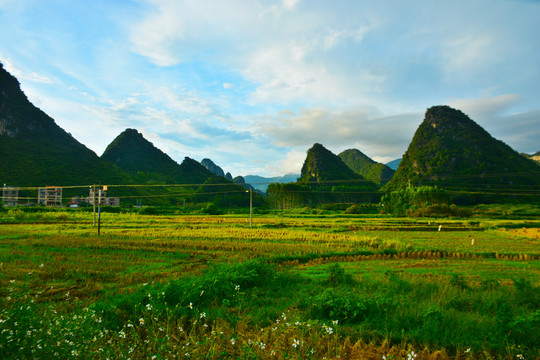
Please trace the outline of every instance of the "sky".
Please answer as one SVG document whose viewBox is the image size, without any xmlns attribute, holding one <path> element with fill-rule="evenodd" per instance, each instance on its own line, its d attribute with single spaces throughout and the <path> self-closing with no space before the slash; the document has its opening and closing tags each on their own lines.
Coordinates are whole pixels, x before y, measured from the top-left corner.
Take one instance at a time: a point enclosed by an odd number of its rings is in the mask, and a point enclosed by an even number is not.
<svg viewBox="0 0 540 360">
<path fill-rule="evenodd" d="M 402 157 L 429 106 L 448 105 L 463 111 L 492 135 L 522 153 L 540 151 L 540 0 L 386 0 L 376 1 L 354 0 L 133 0 L 0 0 L 0 63 L 17 78 L 30 101 L 53 118 L 57 124 L 99 155 L 124 129 L 133 128 L 180 164 L 186 156 L 199 161 L 208 157 L 232 175 L 280 176 L 289 173 L 299 173 L 308 149 L 318 142 L 336 154 L 352 147 L 383 163 Z"/>
</svg>

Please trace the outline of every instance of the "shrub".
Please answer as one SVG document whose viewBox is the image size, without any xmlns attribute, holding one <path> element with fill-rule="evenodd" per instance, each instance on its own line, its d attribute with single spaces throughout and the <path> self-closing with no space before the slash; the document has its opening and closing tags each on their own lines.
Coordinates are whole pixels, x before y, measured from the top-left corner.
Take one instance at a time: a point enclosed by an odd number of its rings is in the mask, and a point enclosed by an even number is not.
<svg viewBox="0 0 540 360">
<path fill-rule="evenodd" d="M 202 209 L 202 213 L 204 214 L 211 215 L 218 215 L 222 214 L 222 212 L 219 208 L 218 206 L 213 203 L 211 203 L 206 206 L 206 207 Z"/>
<path fill-rule="evenodd" d="M 381 296 L 374 299 L 370 298 L 361 297 L 349 291 L 345 292 L 340 291 L 334 288 L 327 288 L 320 294 L 314 297 L 311 309 L 311 315 L 316 318 L 331 320 L 335 320 L 346 323 L 358 323 L 369 320 L 367 318 L 376 318 L 387 313 L 397 305 L 392 299 Z"/>
<path fill-rule="evenodd" d="M 344 212 L 344 214 L 362 214 L 362 208 L 358 203 L 347 208 Z"/>
<path fill-rule="evenodd" d="M 335 320 L 351 322 L 361 322 L 367 315 L 371 307 L 370 300 L 362 299 L 353 294 L 348 294 L 346 295 L 332 288 L 328 288 L 314 298 L 314 304 L 312 308 L 312 315 L 317 318 L 321 318 L 331 320 Z"/>
<path fill-rule="evenodd" d="M 350 274 L 346 274 L 344 269 L 338 264 L 340 263 L 334 263 L 329 266 L 329 275 L 327 281 L 327 282 L 333 286 L 339 285 L 342 284 L 347 284 L 352 282 L 352 278 Z"/>
<path fill-rule="evenodd" d="M 449 217 L 453 216 L 458 217 L 468 217 L 472 216 L 472 212 L 470 209 L 457 207 L 455 204 L 447 205 L 449 204 L 433 204 L 425 207 L 419 208 L 411 208 L 406 210 L 406 215 L 410 217 Z"/>
<path fill-rule="evenodd" d="M 183 304 L 185 307 L 191 303 L 198 306 L 207 306 L 215 301 L 222 304 L 223 299 L 232 299 L 236 293 L 236 289 L 243 290 L 256 287 L 262 287 L 270 283 L 275 275 L 275 270 L 268 264 L 258 260 L 254 260 L 235 265 L 221 265 L 210 268 L 204 275 L 193 278 L 183 279 L 169 283 L 166 287 L 165 292 L 165 301 L 170 305 Z"/>
<path fill-rule="evenodd" d="M 157 210 L 155 207 L 147 206 L 139 209 L 139 214 L 144 215 L 155 215 L 157 214 Z"/>
</svg>

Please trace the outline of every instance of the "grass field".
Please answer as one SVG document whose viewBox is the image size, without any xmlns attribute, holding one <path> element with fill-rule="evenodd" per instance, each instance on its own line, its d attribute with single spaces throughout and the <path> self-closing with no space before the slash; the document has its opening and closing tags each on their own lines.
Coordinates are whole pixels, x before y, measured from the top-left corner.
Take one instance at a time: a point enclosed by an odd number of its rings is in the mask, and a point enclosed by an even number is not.
<svg viewBox="0 0 540 360">
<path fill-rule="evenodd" d="M 387 359 L 540 359 L 540 220 L 536 217 L 478 215 L 469 219 L 407 219 L 372 215 L 306 214 L 257 215 L 251 229 L 245 215 L 203 216 L 161 216 L 103 213 L 100 237 L 89 213 L 75 211 L 31 213 L 13 210 L 0 213 L 0 353 L 2 358 L 108 358 L 153 359 L 191 358 L 294 359 L 298 358 Z"/>
</svg>

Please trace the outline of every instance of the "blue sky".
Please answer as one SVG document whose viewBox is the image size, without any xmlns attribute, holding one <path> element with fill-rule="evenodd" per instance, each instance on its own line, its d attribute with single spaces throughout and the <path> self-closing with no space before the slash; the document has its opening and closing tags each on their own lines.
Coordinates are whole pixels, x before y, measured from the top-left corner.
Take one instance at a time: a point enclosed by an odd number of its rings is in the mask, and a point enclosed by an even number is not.
<svg viewBox="0 0 540 360">
<path fill-rule="evenodd" d="M 355 147 L 381 163 L 398 158 L 404 153 L 429 106 L 447 104 L 465 112 L 491 134 L 521 152 L 532 153 L 540 150 L 540 20 L 540 1 L 498 0 L 411 1 L 227 0 L 214 1 L 148 0 L 127 1 L 23 0 L 0 0 L 0 61 L 20 82 L 29 99 L 86 146 L 101 155 L 109 143 L 126 128 L 134 128 L 179 163 L 186 155 L 199 161 L 207 157 L 235 176 L 252 174 L 271 176 L 300 171 L 307 150 L 317 141 L 335 153 Z"/>
</svg>

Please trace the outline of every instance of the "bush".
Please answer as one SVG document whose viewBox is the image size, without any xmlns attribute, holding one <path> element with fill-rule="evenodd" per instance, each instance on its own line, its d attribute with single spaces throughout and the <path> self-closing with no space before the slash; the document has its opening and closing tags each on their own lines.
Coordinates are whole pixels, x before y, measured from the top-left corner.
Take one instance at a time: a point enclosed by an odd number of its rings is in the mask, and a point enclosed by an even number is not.
<svg viewBox="0 0 540 360">
<path fill-rule="evenodd" d="M 332 288 L 328 288 L 314 298 L 314 304 L 312 308 L 312 315 L 317 318 L 321 318 L 331 320 L 335 320 L 353 322 L 361 322 L 367 315 L 371 306 L 369 300 L 360 299 L 358 296 L 350 294 L 345 295 Z"/>
<path fill-rule="evenodd" d="M 331 320 L 337 320 L 344 323 L 359 323 L 366 320 L 371 317 L 375 318 L 387 312 L 396 306 L 395 302 L 391 299 L 383 297 L 378 297 L 374 299 L 361 297 L 348 291 L 345 293 L 334 288 L 327 288 L 313 299 L 313 304 L 311 308 L 311 315 L 316 318 Z"/>
<path fill-rule="evenodd" d="M 330 273 L 327 282 L 334 286 L 342 284 L 348 284 L 352 282 L 352 278 L 350 274 L 346 274 L 344 269 L 337 263 L 333 263 L 328 268 Z"/>
<path fill-rule="evenodd" d="M 207 271 L 204 275 L 189 279 L 184 279 L 172 282 L 165 288 L 165 301 L 170 305 L 183 304 L 185 307 L 191 303 L 197 306 L 207 306 L 214 302 L 222 303 L 223 299 L 231 299 L 235 296 L 237 289 L 243 290 L 256 287 L 262 287 L 270 283 L 275 275 L 275 270 L 269 265 L 258 260 L 254 260 L 235 265 L 222 265 L 213 267 Z"/>
<path fill-rule="evenodd" d="M 211 215 L 219 215 L 223 213 L 220 208 L 216 205 L 212 203 L 211 203 L 206 206 L 206 207 L 202 209 L 202 213 L 204 214 Z"/>
<path fill-rule="evenodd" d="M 362 214 L 362 208 L 360 205 L 356 204 L 347 208 L 344 212 L 344 214 Z"/>
<path fill-rule="evenodd" d="M 462 208 L 458 207 L 454 204 L 450 205 L 444 204 L 434 204 L 421 208 L 415 209 L 411 208 L 406 211 L 406 215 L 410 217 L 449 217 L 453 216 L 458 217 L 468 217 L 472 216 L 472 211 L 467 208 Z"/>
<path fill-rule="evenodd" d="M 139 214 L 144 215 L 156 215 L 158 212 L 156 208 L 155 207 L 147 206 L 139 209 Z"/>
</svg>

